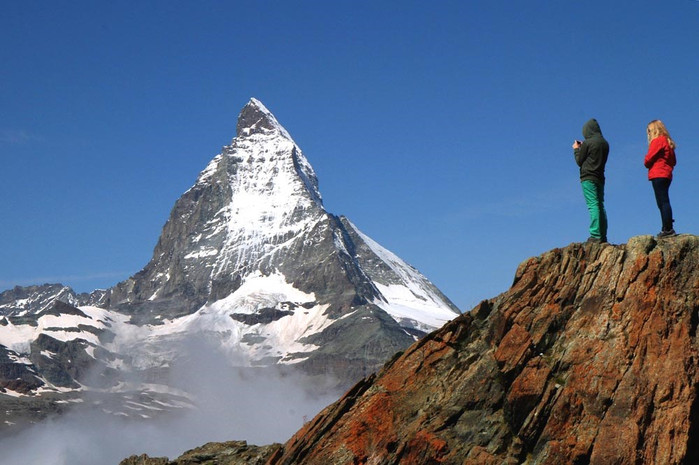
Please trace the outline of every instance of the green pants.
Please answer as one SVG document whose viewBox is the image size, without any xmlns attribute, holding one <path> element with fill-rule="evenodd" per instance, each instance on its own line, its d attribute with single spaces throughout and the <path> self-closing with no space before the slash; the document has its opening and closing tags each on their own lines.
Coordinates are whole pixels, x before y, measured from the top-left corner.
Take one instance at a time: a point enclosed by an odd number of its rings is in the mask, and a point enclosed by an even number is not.
<svg viewBox="0 0 699 465">
<path fill-rule="evenodd" d="M 607 240 L 607 217 L 604 205 L 604 183 L 590 180 L 581 181 L 584 198 L 586 202 L 590 217 L 590 226 L 589 228 L 590 236 L 598 239 Z"/>
</svg>

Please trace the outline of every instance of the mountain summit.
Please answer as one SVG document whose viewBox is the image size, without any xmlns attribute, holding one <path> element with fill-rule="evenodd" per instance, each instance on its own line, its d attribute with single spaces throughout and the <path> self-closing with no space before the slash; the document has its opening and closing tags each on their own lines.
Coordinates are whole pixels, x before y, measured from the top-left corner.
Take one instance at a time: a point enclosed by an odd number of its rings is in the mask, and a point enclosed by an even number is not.
<svg viewBox="0 0 699 465">
<path fill-rule="evenodd" d="M 207 303 L 229 295 L 241 285 L 245 277 L 258 271 L 268 276 L 285 263 L 294 264 L 301 257 L 289 256 L 283 252 L 302 253 L 303 239 L 327 214 L 323 208 L 315 172 L 287 132 L 260 102 L 253 99 L 243 108 L 238 119 L 236 138 L 218 154 L 200 174 L 195 184 L 176 203 L 162 233 L 150 262 L 141 272 L 111 290 L 105 302 L 107 306 L 125 310 L 138 322 L 154 323 L 156 319 L 176 317 L 191 313 Z"/>
<path fill-rule="evenodd" d="M 284 138 L 291 140 L 291 136 L 281 125 L 274 116 L 259 100 L 252 98 L 240 112 L 236 128 L 236 138 L 245 137 L 255 133 L 269 134 L 271 132 L 276 132 Z"/>
<path fill-rule="evenodd" d="M 161 324 L 189 315 L 188 324 L 179 327 L 183 332 L 202 327 L 199 317 L 209 320 L 219 318 L 227 329 L 216 332 L 225 346 L 243 348 L 253 364 L 290 363 L 312 366 L 314 374 L 335 365 L 331 371 L 342 378 L 372 371 L 394 352 L 410 344 L 413 338 L 440 326 L 459 314 L 454 305 L 416 270 L 360 232 L 348 219 L 330 214 L 324 208 L 316 174 L 296 143 L 265 106 L 254 98 L 239 113 L 236 137 L 200 174 L 195 184 L 176 202 L 148 265 L 140 272 L 111 289 L 100 303 L 129 315 L 133 324 Z M 323 361 L 320 365 L 314 352 L 320 349 Z"/>
<path fill-rule="evenodd" d="M 202 338 L 233 358 L 235 365 L 249 367 L 289 366 L 311 375 L 333 378 L 339 386 L 346 387 L 380 367 L 392 354 L 409 346 L 421 336 L 459 315 L 455 306 L 418 271 L 362 233 L 348 219 L 328 213 L 324 208 L 315 172 L 297 144 L 262 103 L 252 98 L 238 116 L 235 138 L 202 170 L 193 186 L 176 201 L 148 264 L 135 275 L 107 290 L 78 296 L 60 285 L 19 288 L 0 294 L 0 362 L 0 402 L 4 391 L 15 400 L 49 392 L 53 400 L 94 388 L 104 392 L 128 385 L 119 381 L 125 372 L 136 372 L 149 379 L 167 383 L 165 374 L 192 338 Z"/>
</svg>

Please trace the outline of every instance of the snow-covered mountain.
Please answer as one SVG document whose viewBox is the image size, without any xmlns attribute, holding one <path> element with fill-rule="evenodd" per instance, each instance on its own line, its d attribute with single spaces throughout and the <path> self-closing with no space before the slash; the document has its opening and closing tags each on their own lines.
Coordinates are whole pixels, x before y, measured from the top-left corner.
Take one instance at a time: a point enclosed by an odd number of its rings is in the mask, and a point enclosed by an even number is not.
<svg viewBox="0 0 699 465">
<path fill-rule="evenodd" d="M 410 345 L 416 338 L 442 325 L 459 314 L 455 306 L 418 271 L 362 233 L 352 222 L 325 211 L 314 170 L 292 138 L 260 101 L 252 99 L 239 114 L 235 138 L 199 175 L 194 185 L 176 202 L 149 263 L 138 273 L 108 290 L 80 296 L 60 285 L 17 288 L 0 294 L 0 406 L 44 396 L 80 401 L 82 391 L 136 393 L 176 409 L 186 404 L 186 394 L 168 385 L 166 371 L 192 337 L 204 338 L 239 367 L 292 366 L 312 376 L 331 376 L 344 387 L 381 366 L 390 356 Z M 136 373 L 153 382 L 135 386 L 127 383 L 124 373 Z"/>
</svg>

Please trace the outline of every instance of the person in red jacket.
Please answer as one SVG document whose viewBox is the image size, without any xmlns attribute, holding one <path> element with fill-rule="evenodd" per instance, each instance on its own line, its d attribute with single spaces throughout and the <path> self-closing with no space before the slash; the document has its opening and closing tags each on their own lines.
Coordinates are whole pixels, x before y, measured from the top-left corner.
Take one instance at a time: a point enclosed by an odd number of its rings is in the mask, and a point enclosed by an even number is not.
<svg viewBox="0 0 699 465">
<path fill-rule="evenodd" d="M 669 196 L 669 188 L 673 175 L 673 169 L 676 164 L 675 150 L 676 146 L 664 124 L 659 120 L 654 120 L 647 125 L 647 133 L 649 148 L 644 160 L 645 167 L 649 169 L 648 178 L 652 183 L 657 204 L 661 214 L 662 226 L 661 232 L 657 236 L 658 238 L 676 235 L 673 225 L 674 221 Z"/>
</svg>

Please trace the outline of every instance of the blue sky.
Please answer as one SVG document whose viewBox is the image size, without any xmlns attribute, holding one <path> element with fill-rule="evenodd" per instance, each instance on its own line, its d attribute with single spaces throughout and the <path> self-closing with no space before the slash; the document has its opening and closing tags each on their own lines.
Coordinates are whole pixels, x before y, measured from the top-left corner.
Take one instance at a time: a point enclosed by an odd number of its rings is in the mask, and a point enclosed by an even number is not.
<svg viewBox="0 0 699 465">
<path fill-rule="evenodd" d="M 175 200 L 192 185 L 201 169 L 234 137 L 237 114 L 252 96 L 261 100 L 287 128 L 317 172 L 327 210 L 351 219 L 362 231 L 422 271 L 463 310 L 508 289 L 518 264 L 529 257 L 588 238 L 588 219 L 570 146 L 587 118 L 596 117 L 612 147 L 606 173 L 610 242 L 623 244 L 632 236 L 659 232 L 660 218 L 642 160 L 646 149 L 645 126 L 651 119 L 663 119 L 678 144 L 678 164 L 670 191 L 678 232 L 699 232 L 696 210 L 699 170 L 699 2 L 693 0 L 647 1 L 483 1 L 260 1 L 144 2 L 138 1 L 4 2 L 0 19 L 0 196 L 3 206 L 0 231 L 0 289 L 43 282 L 62 282 L 81 292 L 108 287 L 140 270 L 148 261 Z"/>
</svg>

